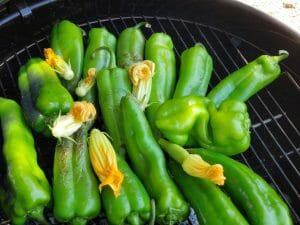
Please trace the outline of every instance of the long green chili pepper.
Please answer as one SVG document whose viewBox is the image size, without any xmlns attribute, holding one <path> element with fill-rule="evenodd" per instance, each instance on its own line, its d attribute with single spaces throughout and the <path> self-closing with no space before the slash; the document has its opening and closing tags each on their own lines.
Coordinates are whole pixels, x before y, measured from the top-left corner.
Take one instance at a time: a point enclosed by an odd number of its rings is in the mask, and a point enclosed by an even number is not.
<svg viewBox="0 0 300 225">
<path fill-rule="evenodd" d="M 155 73 L 152 80 L 152 86 L 150 98 L 149 105 L 146 110 L 146 114 L 150 124 L 155 136 L 158 136 L 158 132 L 156 128 L 154 123 L 156 111 L 161 104 L 168 99 L 170 99 L 173 95 L 176 79 L 176 67 L 175 54 L 173 48 L 173 44 L 172 40 L 170 36 L 164 33 L 153 33 L 150 37 L 146 42 L 145 49 L 145 58 L 154 62 L 155 66 Z"/>
<path fill-rule="evenodd" d="M 173 97 L 179 97 L 191 95 L 201 96 L 205 96 L 211 76 L 213 67 L 213 63 L 211 57 L 204 46 L 197 42 L 194 46 L 184 51 L 181 56 L 181 63 L 179 73 L 179 78 L 177 82 Z"/>
<path fill-rule="evenodd" d="M 233 99 L 242 101 L 246 101 L 253 95 L 269 84 L 273 81 L 280 75 L 281 71 L 279 64 L 279 62 L 288 57 L 288 51 L 280 50 L 278 56 L 263 55 L 234 72 L 226 77 L 221 81 L 209 92 L 207 96 L 218 106 L 226 99 Z"/>
<path fill-rule="evenodd" d="M 24 225 L 27 219 L 32 219 L 37 221 L 41 224 L 49 224 L 44 217 L 43 212 L 44 208 L 49 206 L 51 198 L 51 188 L 43 172 L 38 164 L 36 151 L 34 145 L 34 140 L 30 130 L 26 125 L 20 106 L 14 101 L 0 97 L 0 115 L 3 139 L 3 155 L 7 170 L 5 177 L 5 187 L 0 189 L 0 199 L 1 207 L 10 218 L 13 225 Z"/>
<path fill-rule="evenodd" d="M 97 74 L 97 81 L 99 96 L 99 103 L 102 113 L 105 125 L 109 135 L 112 139 L 112 143 L 115 151 L 119 154 L 117 163 L 120 170 L 125 176 L 119 196 L 115 198 L 113 191 L 108 187 L 104 187 L 101 194 L 107 218 L 110 224 L 115 225 L 127 224 L 136 225 L 143 224 L 149 220 L 151 215 L 150 199 L 144 187 L 140 181 L 131 170 L 123 158 L 125 154 L 125 148 L 120 128 L 120 122 L 121 118 L 120 111 L 120 106 L 121 98 L 131 92 L 131 83 L 127 71 L 124 69 L 117 67 L 116 68 L 114 52 L 110 49 L 106 48 L 101 48 L 110 52 L 110 68 L 102 70 Z"/>
<path fill-rule="evenodd" d="M 265 180 L 243 164 L 222 154 L 221 154 L 203 149 L 192 149 L 188 151 L 194 154 L 198 154 L 205 160 L 211 163 L 220 163 L 224 168 L 224 174 L 226 177 L 224 188 L 226 192 L 237 205 L 245 213 L 250 224 L 255 225 L 291 225 L 293 224 L 288 207 L 286 204 L 276 192 Z"/>
<path fill-rule="evenodd" d="M 127 70 L 116 66 L 115 55 L 112 49 L 105 48 L 101 49 L 108 51 L 110 54 L 110 64 L 108 69 L 104 69 L 100 71 L 97 75 L 97 84 L 99 96 L 99 103 L 105 125 L 107 130 L 109 134 L 112 138 L 112 143 L 116 152 L 124 157 L 125 153 L 124 144 L 122 138 L 120 126 L 120 106 L 121 98 L 131 92 L 132 85 L 131 84 Z"/>
<path fill-rule="evenodd" d="M 122 98 L 121 103 L 121 113 L 123 133 L 127 151 L 129 157 L 135 173 L 142 181 L 151 197 L 155 200 L 156 206 L 156 221 L 160 224 L 173 224 L 178 223 L 187 218 L 189 210 L 187 203 L 184 200 L 181 194 L 169 176 L 167 169 L 164 155 L 153 135 L 147 120 L 140 106 L 140 104 L 135 97 L 131 95 Z"/>
<path fill-rule="evenodd" d="M 82 74 L 82 70 L 84 53 L 83 41 L 82 30 L 78 26 L 71 22 L 67 20 L 62 20 L 53 27 L 51 34 L 51 47 L 55 54 L 59 55 L 66 63 L 70 65 L 71 71 L 67 69 L 70 73 L 73 72 L 73 76 L 67 76 L 67 78 L 61 79 L 62 84 L 72 93 L 74 92 L 80 79 Z M 62 69 L 60 65 L 53 65 L 55 70 L 60 73 L 63 77 L 65 74 L 64 66 Z"/>
<path fill-rule="evenodd" d="M 227 195 L 221 191 L 221 189 L 209 181 L 205 179 L 198 178 L 192 177 L 186 174 L 180 166 L 179 164 L 172 160 L 168 163 L 168 167 L 171 173 L 173 178 L 180 189 L 183 193 L 186 198 L 191 204 L 196 213 L 199 224 L 204 225 L 248 225 L 248 223 Z"/>
<path fill-rule="evenodd" d="M 98 51 L 99 47 L 105 46 L 115 51 L 116 45 L 116 37 L 105 28 L 102 28 L 92 28 L 89 32 L 88 44 L 86 50 L 84 58 L 83 69 L 83 80 L 79 82 L 79 84 L 76 90 L 76 94 L 81 97 L 81 99 L 85 100 L 94 104 L 96 104 L 98 100 L 97 99 L 97 89 L 95 83 L 96 78 L 96 74 L 101 70 L 109 67 L 110 60 L 109 53 L 102 51 Z"/>
<path fill-rule="evenodd" d="M 148 23 L 146 22 L 142 22 L 132 27 L 127 28 L 122 31 L 119 36 L 117 44 L 117 50 L 116 54 L 117 56 L 117 65 L 122 68 L 128 69 L 132 64 L 143 60 L 144 54 L 145 37 L 144 36 L 140 29 L 143 26 L 148 27 L 152 26 Z"/>
<path fill-rule="evenodd" d="M 101 204 L 97 180 L 93 172 L 89 158 L 87 143 L 88 132 L 86 123 L 72 136 L 74 140 L 63 138 L 57 142 L 54 159 L 53 179 L 54 217 L 61 222 L 69 222 L 72 224 L 77 225 L 86 224 L 88 220 L 97 216 L 100 212 Z"/>
</svg>

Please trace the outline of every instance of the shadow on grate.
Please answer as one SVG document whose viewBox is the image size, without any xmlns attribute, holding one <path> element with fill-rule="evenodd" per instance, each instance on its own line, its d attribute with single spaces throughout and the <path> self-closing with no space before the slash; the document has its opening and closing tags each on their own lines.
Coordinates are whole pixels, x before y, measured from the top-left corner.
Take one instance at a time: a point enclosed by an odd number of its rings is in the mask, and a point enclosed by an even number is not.
<svg viewBox="0 0 300 225">
<path fill-rule="evenodd" d="M 300 204 L 300 179 L 298 166 L 300 162 L 299 152 L 300 146 L 300 134 L 298 129 L 299 121 L 293 102 L 286 101 L 285 98 L 294 99 L 299 99 L 299 85 L 295 80 L 299 80 L 299 76 L 288 68 L 281 66 L 286 75 L 281 77 L 267 88 L 256 95 L 247 103 L 252 122 L 252 145 L 248 151 L 235 157 L 249 166 L 269 182 L 285 200 L 290 208 L 295 223 L 300 225 L 300 216 L 299 212 Z M 148 21 L 153 26 L 149 29 L 143 29 L 146 38 L 154 32 L 165 32 L 171 35 L 174 43 L 177 60 L 184 49 L 190 47 L 198 41 L 205 45 L 212 56 L 214 64 L 213 76 L 210 84 L 210 88 L 216 84 L 225 76 L 265 52 L 248 42 L 221 30 L 191 21 L 165 17 L 141 16 L 131 17 L 116 17 L 89 21 L 80 25 L 86 32 L 93 27 L 104 26 L 117 36 L 125 28 L 136 24 L 142 21 Z M 17 87 L 17 76 L 20 66 L 32 57 L 42 56 L 43 48 L 48 47 L 50 43 L 47 36 L 26 46 L 22 49 L 14 53 L 0 64 L 0 95 L 11 98 L 20 99 Z M 35 135 L 40 163 L 50 181 L 52 176 L 52 165 L 55 140 L 50 141 L 39 135 Z M 188 224 L 199 225 L 192 210 L 190 218 L 182 224 Z M 88 224 L 107 224 L 103 214 Z M 7 224 L 1 214 L 0 216 L 0 224 Z M 282 84 L 289 88 L 279 91 Z M 50 221 L 54 224 L 53 216 L 49 213 Z"/>
</svg>

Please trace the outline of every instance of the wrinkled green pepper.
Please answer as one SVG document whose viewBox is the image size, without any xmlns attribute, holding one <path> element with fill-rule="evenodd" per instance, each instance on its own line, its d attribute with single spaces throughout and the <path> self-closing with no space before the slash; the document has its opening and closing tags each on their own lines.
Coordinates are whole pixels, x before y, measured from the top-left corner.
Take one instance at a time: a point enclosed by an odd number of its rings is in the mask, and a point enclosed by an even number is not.
<svg viewBox="0 0 300 225">
<path fill-rule="evenodd" d="M 100 71 L 97 75 L 97 84 L 99 96 L 99 103 L 105 125 L 107 130 L 109 134 L 112 138 L 112 143 L 114 148 L 117 153 L 124 157 L 125 153 L 124 144 L 122 138 L 120 126 L 120 109 L 119 109 L 122 96 L 123 97 L 130 93 L 132 87 L 127 70 L 116 66 L 115 55 L 111 48 L 105 50 L 110 52 L 110 64 L 109 69 L 104 69 Z"/>
<path fill-rule="evenodd" d="M 204 225 L 248 225 L 248 223 L 227 195 L 221 191 L 221 189 L 208 180 L 199 178 L 192 177 L 186 174 L 183 170 L 179 164 L 172 160 L 168 163 L 168 167 L 171 173 L 173 178 L 185 197 L 191 204 L 196 213 L 199 224 Z"/>
<path fill-rule="evenodd" d="M 172 40 L 170 36 L 164 33 L 153 33 L 150 37 L 146 42 L 145 49 L 145 58 L 154 62 L 155 66 L 155 73 L 152 80 L 152 87 L 150 96 L 149 105 L 146 110 L 146 114 L 150 124 L 152 130 L 155 136 L 159 136 L 159 135 L 154 123 L 156 111 L 161 104 L 172 97 L 174 91 L 176 79 L 176 63 Z"/>
<path fill-rule="evenodd" d="M 124 160 L 125 152 L 125 148 L 120 128 L 120 122 L 121 118 L 120 111 L 120 106 L 121 98 L 131 92 L 131 83 L 127 71 L 124 69 L 116 67 L 114 52 L 110 49 L 105 49 L 110 52 L 110 68 L 102 70 L 97 74 L 97 82 L 99 97 L 99 103 L 105 125 L 109 135 L 110 135 L 114 149 L 119 154 L 118 159 L 118 167 L 125 176 L 119 197 L 115 197 L 111 187 L 104 187 L 101 194 L 107 218 L 110 224 L 115 225 L 127 224 L 136 225 L 141 225 L 148 221 L 149 221 L 151 213 L 150 206 L 150 198 L 143 185 L 132 171 Z"/>
<path fill-rule="evenodd" d="M 62 57 L 66 63 L 69 63 L 74 74 L 73 78 L 70 80 L 61 79 L 62 84 L 72 93 L 74 92 L 78 82 L 82 75 L 83 60 L 84 54 L 83 39 L 82 30 L 78 26 L 71 22 L 67 20 L 63 20 L 58 23 L 54 25 L 51 32 L 50 45 L 54 52 L 58 55 Z"/>
<path fill-rule="evenodd" d="M 273 81 L 280 75 L 281 71 L 279 64 L 279 62 L 288 57 L 288 52 L 281 50 L 278 56 L 263 55 L 234 72 L 226 77 L 221 81 L 209 92 L 207 96 L 215 103 L 217 107 L 226 99 L 233 99 L 242 101 L 246 101 L 253 95 L 269 84 Z"/>
<path fill-rule="evenodd" d="M 117 65 L 122 68 L 127 69 L 134 63 L 138 62 L 143 60 L 144 54 L 145 37 L 144 36 L 140 29 L 143 26 L 149 27 L 150 26 L 147 22 L 142 22 L 132 27 L 129 27 L 123 30 L 120 34 L 118 38 L 116 56 L 117 54 Z"/>
<path fill-rule="evenodd" d="M 53 208 L 54 216 L 59 222 L 69 222 L 72 224 L 77 225 L 86 224 L 88 220 L 99 215 L 101 207 L 101 203 L 98 186 L 98 182 L 94 174 L 89 158 L 87 143 L 88 132 L 86 123 L 71 137 L 75 140 L 74 141 L 69 139 L 63 138 L 59 141 L 57 143 L 55 150 L 53 174 L 53 192 L 54 204 Z"/>
<path fill-rule="evenodd" d="M 37 221 L 41 224 L 48 224 L 43 214 L 43 209 L 49 205 L 51 198 L 51 189 L 44 173 L 39 166 L 37 160 L 37 155 L 34 144 L 34 140 L 30 130 L 26 125 L 20 106 L 14 101 L 0 97 L 0 113 L 3 141 L 3 157 L 7 168 L 4 188 L 0 187 L 0 200 L 1 206 L 5 212 L 10 218 L 12 224 L 17 225 L 25 224 L 27 219 L 32 219 Z"/>
<path fill-rule="evenodd" d="M 261 177 L 245 165 L 226 156 L 225 155 L 203 149 L 191 149 L 190 152 L 195 154 L 199 154 L 203 159 L 211 163 L 219 163 L 223 165 L 224 169 L 224 174 L 226 177 L 224 188 L 226 192 L 243 212 L 244 212 L 250 224 L 255 225 L 291 225 L 293 224 L 288 207 L 286 204 L 271 186 Z"/>
<path fill-rule="evenodd" d="M 213 62 L 211 57 L 204 46 L 197 42 L 194 46 L 184 51 L 181 56 L 181 63 L 179 72 L 179 76 L 174 93 L 174 98 L 179 97 L 191 95 L 205 96 L 209 83 L 212 74 L 213 66 Z"/>
<path fill-rule="evenodd" d="M 70 94 L 61 84 L 56 74 L 50 66 L 46 62 L 39 58 L 32 58 L 23 66 L 21 68 L 19 72 L 18 82 L 18 86 L 21 93 L 21 101 L 24 114 L 29 125 L 37 132 L 39 132 L 49 136 L 50 132 L 49 125 L 50 127 L 58 115 L 68 113 L 73 104 L 73 100 Z"/>
<path fill-rule="evenodd" d="M 155 122 L 156 126 L 165 137 L 172 142 L 184 146 L 199 146 L 228 155 L 232 155 L 240 153 L 248 149 L 250 145 L 250 122 L 249 115 L 247 111 L 247 107 L 245 103 L 235 100 L 225 100 L 217 110 L 214 105 L 208 98 L 199 96 L 186 96 L 183 97 L 167 100 L 157 111 Z"/>
<path fill-rule="evenodd" d="M 178 223 L 187 218 L 189 212 L 189 208 L 178 189 L 170 177 L 167 171 L 165 157 L 160 147 L 156 141 L 151 131 L 151 129 L 145 116 L 140 107 L 139 103 L 135 97 L 131 95 L 122 98 L 121 103 L 121 118 L 125 144 L 126 144 L 126 149 L 134 171 L 144 184 L 151 198 L 155 199 L 156 211 L 156 222 L 160 224 L 173 224 Z"/>
<path fill-rule="evenodd" d="M 124 178 L 119 196 L 115 197 L 113 192 L 110 187 L 105 186 L 101 192 L 102 201 L 109 224 L 114 225 L 120 225 L 124 224 L 131 225 L 142 225 L 148 222 L 151 216 L 151 211 L 150 198 L 143 185 L 136 175 L 132 171 L 127 164 L 123 158 L 119 157 L 117 159 L 118 167 L 125 177 Z"/>
<path fill-rule="evenodd" d="M 88 43 L 85 54 L 84 58 L 83 71 L 83 80 L 88 76 L 88 72 L 90 68 L 95 68 L 95 75 L 101 70 L 109 67 L 110 60 L 109 53 L 104 51 L 99 51 L 98 49 L 103 46 L 105 46 L 115 51 L 116 45 L 116 37 L 105 28 L 102 28 L 93 28 L 89 31 L 88 38 Z M 95 80 L 95 76 L 91 80 L 92 84 L 87 84 L 87 88 L 85 88 L 83 95 L 79 95 L 82 99 L 95 104 L 97 103 L 97 89 L 95 84 L 94 86 Z M 88 81 L 84 82 L 87 83 Z"/>
</svg>

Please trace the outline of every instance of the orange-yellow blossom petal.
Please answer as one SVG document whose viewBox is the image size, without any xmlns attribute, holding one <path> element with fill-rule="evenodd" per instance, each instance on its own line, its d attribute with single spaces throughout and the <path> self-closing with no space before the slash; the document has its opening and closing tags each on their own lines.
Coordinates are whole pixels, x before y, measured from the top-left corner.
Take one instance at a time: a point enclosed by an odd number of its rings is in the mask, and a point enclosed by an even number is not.
<svg viewBox="0 0 300 225">
<path fill-rule="evenodd" d="M 202 159 L 199 155 L 195 154 L 189 154 L 184 160 L 182 164 L 183 170 L 188 174 L 195 177 L 204 178 L 211 180 L 214 183 L 218 185 L 224 185 L 225 178 L 223 173 L 223 169 L 222 165 L 218 164 L 211 165 Z"/>
<path fill-rule="evenodd" d="M 90 68 L 87 72 L 87 76 L 82 80 L 79 82 L 77 87 L 75 91 L 78 96 L 82 97 L 86 95 L 87 93 L 92 87 L 95 83 L 96 75 L 96 68 Z"/>
<path fill-rule="evenodd" d="M 74 103 L 70 111 L 75 120 L 81 122 L 85 122 L 90 121 L 95 119 L 96 114 L 96 110 L 93 104 L 89 102 L 83 101 L 79 101 L 81 102 L 74 102 Z"/>
<path fill-rule="evenodd" d="M 120 170 L 118 169 L 116 155 L 112 145 L 104 133 L 96 129 L 92 129 L 89 141 L 89 152 L 92 165 L 95 172 L 101 182 L 99 186 L 100 191 L 104 185 L 109 185 L 113 191 L 113 192 L 116 197 L 119 195 L 124 176 Z"/>
<path fill-rule="evenodd" d="M 44 51 L 45 60 L 58 74 L 66 80 L 70 80 L 73 79 L 74 75 L 74 73 L 72 70 L 70 65 L 64 61 L 64 59 L 58 55 L 50 48 L 45 48 Z"/>
<path fill-rule="evenodd" d="M 129 74 L 133 87 L 132 94 L 139 100 L 141 104 L 141 108 L 144 110 L 146 107 L 149 101 L 151 91 L 152 83 L 152 77 L 154 76 L 155 72 L 155 63 L 149 60 L 143 60 L 145 61 L 138 62 L 131 65 L 129 69 Z"/>
</svg>

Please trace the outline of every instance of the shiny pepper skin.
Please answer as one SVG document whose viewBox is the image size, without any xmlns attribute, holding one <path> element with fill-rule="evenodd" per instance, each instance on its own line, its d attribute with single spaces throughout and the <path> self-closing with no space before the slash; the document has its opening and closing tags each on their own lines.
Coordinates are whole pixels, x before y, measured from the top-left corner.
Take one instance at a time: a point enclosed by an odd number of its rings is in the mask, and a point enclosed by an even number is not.
<svg viewBox="0 0 300 225">
<path fill-rule="evenodd" d="M 43 214 L 44 208 L 50 206 L 51 196 L 51 188 L 42 170 L 39 166 L 37 160 L 37 155 L 34 144 L 34 140 L 30 130 L 25 123 L 21 108 L 15 101 L 0 97 L 0 115 L 3 139 L 3 146 L 2 153 L 7 171 L 4 180 L 4 186 L 0 188 L 0 204 L 5 213 L 9 216 L 13 225 L 20 225 L 25 224 L 26 220 L 29 219 L 35 220 L 42 224 L 48 224 Z"/>
</svg>

